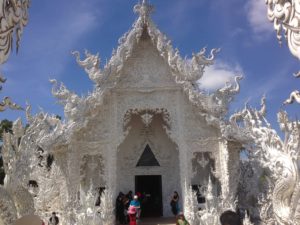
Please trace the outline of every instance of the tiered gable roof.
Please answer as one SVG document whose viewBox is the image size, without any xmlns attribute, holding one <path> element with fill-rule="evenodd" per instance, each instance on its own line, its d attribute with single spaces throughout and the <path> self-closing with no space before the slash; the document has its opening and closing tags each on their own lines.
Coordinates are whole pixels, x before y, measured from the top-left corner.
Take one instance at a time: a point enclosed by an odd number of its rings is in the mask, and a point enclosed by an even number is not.
<svg viewBox="0 0 300 225">
<path fill-rule="evenodd" d="M 233 98 L 239 91 L 239 81 L 242 77 L 236 77 L 235 84 L 227 84 L 222 88 L 217 90 L 211 94 L 207 94 L 198 89 L 198 82 L 203 76 L 206 67 L 214 64 L 215 55 L 220 49 L 212 49 L 209 56 L 206 56 L 206 49 L 204 48 L 197 53 L 193 55 L 191 59 L 185 59 L 180 56 L 178 49 L 174 49 L 170 41 L 156 26 L 153 22 L 150 16 L 153 11 L 153 6 L 149 4 L 146 0 L 141 1 L 143 2 L 134 6 L 134 12 L 138 13 L 138 17 L 131 29 L 120 38 L 118 47 L 107 64 L 102 68 L 100 68 L 100 60 L 99 55 L 93 55 L 86 51 L 85 54 L 86 58 L 81 61 L 79 52 L 74 52 L 77 62 L 87 73 L 89 77 L 95 84 L 95 89 L 92 93 L 85 97 L 80 97 L 70 91 L 62 84 L 58 87 L 57 82 L 53 79 L 54 86 L 52 92 L 64 106 L 67 122 L 66 126 L 71 129 L 82 128 L 90 116 L 92 111 L 103 104 L 103 97 L 107 94 L 112 93 L 108 90 L 115 88 L 120 81 L 124 67 L 138 44 L 144 37 L 150 38 L 151 42 L 170 69 L 174 82 L 182 87 L 190 102 L 198 108 L 201 115 L 205 117 L 208 123 L 220 128 L 220 124 L 227 113 L 229 103 L 233 100 Z"/>
</svg>

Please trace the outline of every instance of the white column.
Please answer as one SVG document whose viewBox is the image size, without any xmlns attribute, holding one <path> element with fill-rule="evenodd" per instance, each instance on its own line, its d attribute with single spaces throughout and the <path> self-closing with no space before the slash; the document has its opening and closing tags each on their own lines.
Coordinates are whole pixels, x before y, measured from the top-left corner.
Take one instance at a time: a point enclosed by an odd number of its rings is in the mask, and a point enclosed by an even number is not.
<svg viewBox="0 0 300 225">
<path fill-rule="evenodd" d="M 181 190 L 180 190 L 182 194 L 182 204 L 184 210 L 184 202 L 185 197 L 183 192 L 185 183 L 186 181 L 188 186 L 189 184 L 190 186 L 190 178 L 188 158 L 188 147 L 185 142 L 184 137 L 183 135 L 185 131 L 184 128 L 184 124 L 183 117 L 184 113 L 182 109 L 181 98 L 181 94 L 178 90 L 177 94 L 176 103 L 174 103 L 174 106 L 178 106 L 176 108 L 176 119 L 177 123 L 175 127 L 172 128 L 172 132 L 175 132 L 179 153 L 179 157 L 180 171 L 179 169 L 180 176 Z"/>
<path fill-rule="evenodd" d="M 75 221 L 76 216 L 75 215 L 73 210 L 79 203 L 77 198 L 77 194 L 79 190 L 80 186 L 80 167 L 78 163 L 80 160 L 79 155 L 75 146 L 71 144 L 68 148 L 67 157 L 67 163 L 68 163 L 67 167 L 68 175 L 67 179 L 68 197 L 67 201 L 68 203 L 68 207 L 65 211 L 66 213 L 65 218 L 67 222 L 68 223 L 73 224 Z"/>
<path fill-rule="evenodd" d="M 106 169 L 105 174 L 107 175 L 106 184 L 107 182 L 107 187 L 110 188 L 113 194 L 113 198 L 115 198 L 117 191 L 117 150 L 119 143 L 118 144 L 119 136 L 119 135 L 123 135 L 118 133 L 119 129 L 118 119 L 118 112 L 117 99 L 115 93 L 112 93 L 112 101 L 111 106 L 109 111 L 111 115 L 107 115 L 110 120 L 110 124 L 111 140 L 109 146 L 108 144 L 105 150 L 106 154 L 106 163 L 105 161 Z"/>
<path fill-rule="evenodd" d="M 220 172 L 222 196 L 224 200 L 230 198 L 235 199 L 239 181 L 239 171 L 240 155 L 239 157 L 241 146 L 236 143 L 232 142 L 228 142 L 227 140 L 222 140 L 220 143 L 219 159 L 220 161 Z"/>
<path fill-rule="evenodd" d="M 219 141 L 219 162 L 220 168 L 219 166 L 220 172 L 219 170 L 220 175 L 221 189 L 222 198 L 226 200 L 229 195 L 229 177 L 228 160 L 229 156 L 227 146 L 227 141 L 223 139 Z"/>
<path fill-rule="evenodd" d="M 229 160 L 228 160 L 229 180 L 229 188 L 231 196 L 235 198 L 236 196 L 239 182 L 240 168 L 240 151 L 242 147 L 240 144 L 232 142 L 228 142 Z"/>
</svg>

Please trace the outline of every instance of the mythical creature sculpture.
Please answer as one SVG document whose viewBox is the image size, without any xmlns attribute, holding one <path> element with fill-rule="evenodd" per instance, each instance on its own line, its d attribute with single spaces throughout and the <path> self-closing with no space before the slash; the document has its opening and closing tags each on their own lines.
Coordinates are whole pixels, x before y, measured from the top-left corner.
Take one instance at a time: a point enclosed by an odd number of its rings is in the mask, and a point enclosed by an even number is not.
<svg viewBox="0 0 300 225">
<path fill-rule="evenodd" d="M 15 103 L 12 102 L 10 98 L 11 97 L 5 97 L 1 103 L 0 101 L 0 112 L 2 112 L 6 110 L 6 108 L 9 108 L 15 110 L 23 110 L 23 108 Z"/>
<path fill-rule="evenodd" d="M 220 107 L 219 108 L 225 111 L 219 113 L 222 115 L 224 115 L 226 114 L 228 109 L 227 108 L 229 104 L 233 99 L 236 94 L 239 93 L 240 89 L 240 86 L 239 81 L 243 79 L 243 76 L 236 76 L 234 80 L 235 80 L 235 85 L 234 87 L 232 83 L 227 83 L 225 86 L 225 87 L 219 89 L 214 93 L 211 96 Z"/>
<path fill-rule="evenodd" d="M 4 98 L 0 104 L 0 112 L 2 112 L 6 110 L 8 108 L 12 109 L 13 110 L 23 110 L 23 108 L 15 103 L 9 98 L 11 97 L 4 97 Z M 1 74 L 0 76 L 0 92 L 2 89 L 1 83 L 2 84 L 6 82 L 6 78 L 4 78 Z"/>
<path fill-rule="evenodd" d="M 291 104 L 295 101 L 300 104 L 300 92 L 298 90 L 294 90 L 293 93 L 292 91 L 289 98 L 285 100 L 283 104 L 285 105 L 287 104 Z"/>
<path fill-rule="evenodd" d="M 300 59 L 300 53 L 299 49 L 300 47 L 299 43 L 300 37 L 299 31 L 300 29 L 299 25 L 300 19 L 300 13 L 299 0 L 283 0 L 279 1 L 275 0 L 265 0 L 268 7 L 268 11 L 267 15 L 269 20 L 274 23 L 274 28 L 277 34 L 277 38 L 280 44 L 282 43 L 282 34 L 286 37 L 288 44 L 290 50 L 293 55 L 299 59 Z"/>
<path fill-rule="evenodd" d="M 282 35 L 286 38 L 289 49 L 292 55 L 299 59 L 300 59 L 300 4 L 299 0 L 266 0 L 266 2 L 268 9 L 267 15 L 269 20 L 274 23 L 274 28 L 277 34 L 277 38 L 280 44 L 282 43 Z M 284 105 L 293 103 L 295 101 L 300 104 L 299 92 L 300 91 L 296 90 L 291 93 L 289 98 L 283 103 Z M 296 72 L 298 73 L 294 73 L 295 78 L 300 78 L 300 71 Z"/>
<path fill-rule="evenodd" d="M 283 141 L 274 129 L 273 130 L 265 118 L 265 101 L 262 100 L 262 110 L 257 110 L 246 107 L 243 111 L 239 112 L 232 117 L 231 124 L 240 128 L 240 133 L 246 133 L 252 138 L 247 141 L 249 142 L 244 142 L 245 147 L 251 150 L 254 158 L 259 162 L 261 166 L 269 171 L 267 176 L 270 183 L 269 187 L 273 190 L 265 196 L 261 212 L 261 218 L 263 218 L 265 222 L 269 221 L 270 222 L 275 220 L 280 224 L 300 224 L 300 211 L 298 205 L 300 191 L 298 183 L 299 177 L 298 159 L 299 155 L 300 137 L 300 121 L 290 121 L 286 112 L 282 111 L 278 113 L 278 121 L 281 129 L 284 133 L 285 137 Z M 238 125 L 234 119 L 235 116 L 240 120 Z M 231 137 L 236 136 L 233 133 Z"/>
<path fill-rule="evenodd" d="M 30 0 L 0 0 L 0 16 L 1 20 L 0 25 L 0 64 L 3 64 L 8 58 L 12 48 L 13 38 L 14 34 L 16 37 L 16 50 L 18 51 L 20 44 L 21 35 L 22 35 L 24 27 L 28 24 L 28 11 Z"/>
<path fill-rule="evenodd" d="M 49 81 L 53 84 L 52 93 L 58 100 L 60 104 L 62 104 L 64 107 L 64 111 L 66 116 L 69 120 L 73 120 L 77 117 L 81 115 L 80 114 L 78 111 L 78 107 L 77 106 L 82 103 L 81 98 L 79 97 L 74 93 L 70 91 L 65 87 L 63 83 L 62 82 L 58 88 L 58 84 L 56 80 L 51 80 Z"/>
<path fill-rule="evenodd" d="M 205 56 L 206 50 L 206 48 L 202 48 L 199 53 L 193 54 L 191 60 L 184 60 L 180 62 L 177 68 L 181 73 L 185 75 L 185 79 L 192 82 L 196 82 L 197 81 L 203 76 L 205 68 L 206 67 L 214 64 L 215 55 L 221 50 L 219 49 L 212 49 L 210 53 L 210 56 L 208 57 Z"/>
<path fill-rule="evenodd" d="M 80 60 L 80 53 L 77 51 L 72 52 L 73 55 L 75 55 L 77 63 L 85 70 L 91 80 L 95 82 L 95 83 L 99 85 L 101 83 L 101 79 L 103 76 L 102 72 L 100 68 L 100 61 L 99 54 L 95 55 L 92 54 L 85 50 L 85 54 L 86 58 L 84 60 Z"/>
</svg>

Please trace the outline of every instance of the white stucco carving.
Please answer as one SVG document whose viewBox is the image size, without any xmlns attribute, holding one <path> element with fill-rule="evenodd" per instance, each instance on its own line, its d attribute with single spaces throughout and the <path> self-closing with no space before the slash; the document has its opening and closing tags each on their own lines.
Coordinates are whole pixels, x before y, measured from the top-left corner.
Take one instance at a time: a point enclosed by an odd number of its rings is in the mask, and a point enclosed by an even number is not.
<svg viewBox="0 0 300 225">
<path fill-rule="evenodd" d="M 20 45 L 20 41 L 23 31 L 24 27 L 28 24 L 28 9 L 30 4 L 30 0 L 1 0 L 0 3 L 1 20 L 0 37 L 0 64 L 3 64 L 8 58 L 10 54 L 12 48 L 13 40 L 14 35 L 16 39 L 16 50 L 18 51 Z"/>
<path fill-rule="evenodd" d="M 280 224 L 299 224 L 299 211 L 298 207 L 299 195 L 299 189 L 298 185 L 299 173 L 298 161 L 299 153 L 299 121 L 290 121 L 286 112 L 280 111 L 278 114 L 278 120 L 281 130 L 285 133 L 284 141 L 280 137 L 267 121 L 264 116 L 265 108 L 265 103 L 263 100 L 262 105 L 262 110 L 257 110 L 247 107 L 242 111 L 236 114 L 238 117 L 242 118 L 239 122 L 240 133 L 247 133 L 252 141 L 244 143 L 251 151 L 256 161 L 269 172 L 264 175 L 267 180 L 267 190 L 263 191 L 265 194 L 260 202 L 261 206 L 260 215 L 263 220 L 268 224 L 276 222 Z"/>
<path fill-rule="evenodd" d="M 299 0 L 283 0 L 279 1 L 273 0 L 266 0 L 266 2 L 268 9 L 267 15 L 269 20 L 274 23 L 274 28 L 277 34 L 277 38 L 280 44 L 282 43 L 282 38 L 283 34 L 287 41 L 290 52 L 296 57 L 300 60 L 299 42 L 300 38 L 299 33 L 300 26 L 299 25 L 300 19 L 299 15 L 300 11 L 299 6 Z"/>
<path fill-rule="evenodd" d="M 101 67 L 99 55 L 86 52 L 83 60 L 78 52 L 74 52 L 77 62 L 86 72 L 95 85 L 93 92 L 84 97 L 80 97 L 55 80 L 51 80 L 53 85 L 52 93 L 64 107 L 65 121 L 61 121 L 53 116 L 43 113 L 31 115 L 29 105 L 26 110 L 26 115 L 29 125 L 25 130 L 19 120 L 14 125 L 13 134 L 4 134 L 3 156 L 7 175 L 4 188 L 9 198 L 0 199 L 1 204 L 9 205 L 13 211 L 11 218 L 0 213 L 6 225 L 15 218 L 30 212 L 36 213 L 45 219 L 55 210 L 64 224 L 92 224 L 98 221 L 108 224 L 113 224 L 113 205 L 117 192 L 135 191 L 135 176 L 157 175 L 161 177 L 162 185 L 162 208 L 163 216 L 171 216 L 169 201 L 172 193 L 177 190 L 181 196 L 180 205 L 187 208 L 187 202 L 196 201 L 188 193 L 191 185 L 207 185 L 209 175 L 214 180 L 217 191 L 216 198 L 222 198 L 222 202 L 233 202 L 238 186 L 239 162 L 239 153 L 242 146 L 253 141 L 253 131 L 239 126 L 239 121 L 242 117 L 235 115 L 228 121 L 226 117 L 229 105 L 240 89 L 239 82 L 242 76 L 237 76 L 234 84 L 228 84 L 211 94 L 205 93 L 198 88 L 197 81 L 202 78 L 206 67 L 213 64 L 218 49 L 212 49 L 208 57 L 204 48 L 189 59 L 183 59 L 164 34 L 156 28 L 150 17 L 153 7 L 144 1 L 133 8 L 139 15 L 132 28 L 119 41 L 119 46 L 107 64 Z M 159 166 L 136 166 L 146 145 L 150 146 Z M 97 188 L 106 188 L 107 192 L 102 197 L 100 208 L 95 207 L 94 202 Z M 252 115 L 246 114 L 250 125 L 253 121 Z M 39 186 L 30 186 L 31 183 Z"/>
<path fill-rule="evenodd" d="M 16 110 L 23 110 L 23 108 L 15 103 L 13 102 L 12 102 L 11 98 L 6 96 L 7 97 L 4 97 L 2 101 L 0 103 L 0 112 L 2 112 L 9 108 L 9 109 Z M 1 74 L 0 77 L 0 92 L 2 89 L 2 83 L 3 85 L 6 81 L 6 77 L 5 79 Z"/>
</svg>

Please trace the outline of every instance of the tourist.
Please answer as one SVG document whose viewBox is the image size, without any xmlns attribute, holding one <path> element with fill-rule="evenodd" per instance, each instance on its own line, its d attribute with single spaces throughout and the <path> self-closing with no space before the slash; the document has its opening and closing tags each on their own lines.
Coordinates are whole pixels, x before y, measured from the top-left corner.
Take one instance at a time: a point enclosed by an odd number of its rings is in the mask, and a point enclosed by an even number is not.
<svg viewBox="0 0 300 225">
<path fill-rule="evenodd" d="M 240 218 L 238 214 L 230 210 L 223 212 L 220 217 L 220 221 L 222 225 L 241 225 L 243 224 L 241 219 Z"/>
<path fill-rule="evenodd" d="M 49 223 L 47 224 L 52 225 L 58 225 L 59 223 L 59 219 L 56 215 L 56 212 L 52 212 L 52 215 L 49 219 Z"/>
<path fill-rule="evenodd" d="M 140 217 L 141 211 L 140 201 L 139 203 L 138 197 L 136 194 L 133 199 L 130 203 L 130 206 L 128 207 L 133 206 L 134 206 L 136 210 L 137 214 L 137 219 L 141 218 Z"/>
<path fill-rule="evenodd" d="M 123 212 L 125 219 L 125 224 L 127 224 L 129 220 L 129 218 L 128 211 L 130 202 L 128 198 L 125 196 L 123 198 L 124 214 Z"/>
<path fill-rule="evenodd" d="M 137 195 L 139 200 L 141 200 L 142 196 L 141 192 L 136 192 L 136 196 Z"/>
<path fill-rule="evenodd" d="M 137 225 L 136 218 L 137 220 L 136 216 L 137 214 L 136 207 L 135 207 L 132 205 L 130 205 L 128 211 L 129 221 L 130 221 L 129 225 Z"/>
<path fill-rule="evenodd" d="M 172 212 L 174 215 L 175 216 L 178 214 L 179 210 L 179 196 L 177 191 L 174 191 L 174 193 L 170 203 L 171 208 Z"/>
<path fill-rule="evenodd" d="M 116 217 L 118 222 L 119 220 L 120 224 L 125 224 L 125 219 L 124 210 L 125 208 L 123 202 L 124 194 L 121 192 L 120 192 L 116 200 Z"/>
<path fill-rule="evenodd" d="M 133 198 L 132 193 L 132 191 L 129 191 L 126 195 L 126 196 L 129 200 L 130 202 Z"/>
<path fill-rule="evenodd" d="M 190 225 L 188 221 L 186 219 L 183 213 L 184 212 L 180 212 L 178 215 L 176 223 L 176 225 Z"/>
</svg>

